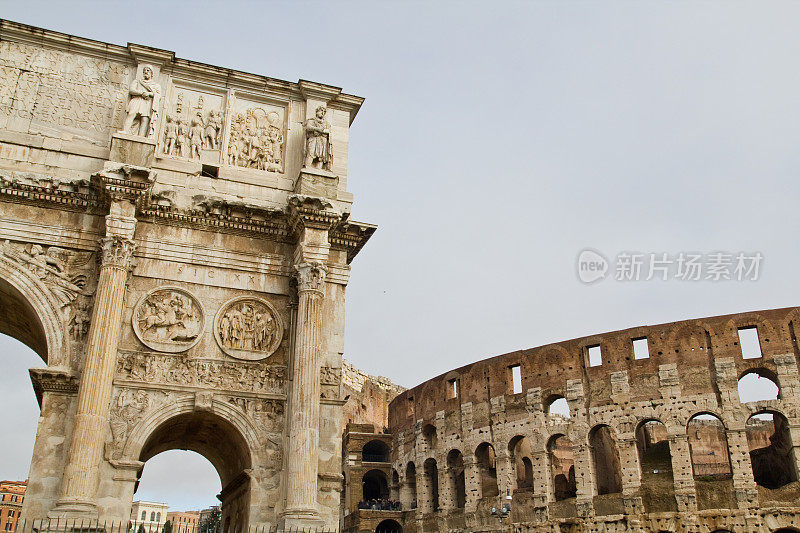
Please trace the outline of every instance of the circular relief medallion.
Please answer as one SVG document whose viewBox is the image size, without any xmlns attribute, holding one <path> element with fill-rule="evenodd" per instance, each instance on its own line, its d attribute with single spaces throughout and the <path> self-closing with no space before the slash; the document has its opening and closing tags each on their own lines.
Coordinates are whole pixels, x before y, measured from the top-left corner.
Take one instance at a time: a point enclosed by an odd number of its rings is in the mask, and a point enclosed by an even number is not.
<svg viewBox="0 0 800 533">
<path fill-rule="evenodd" d="M 187 291 L 176 287 L 164 287 L 150 290 L 138 303 L 134 310 L 132 321 L 133 330 L 141 342 L 151 349 L 162 352 L 175 353 L 186 351 L 198 342 L 205 326 L 204 312 L 199 301 Z"/>
<path fill-rule="evenodd" d="M 226 303 L 216 315 L 214 327 L 214 335 L 221 349 L 227 354 L 237 359 L 250 360 L 260 360 L 266 358 L 276 351 L 280 344 L 283 333 L 283 325 L 280 317 L 275 308 L 267 301 L 259 298 L 247 297 L 238 297 Z"/>
</svg>

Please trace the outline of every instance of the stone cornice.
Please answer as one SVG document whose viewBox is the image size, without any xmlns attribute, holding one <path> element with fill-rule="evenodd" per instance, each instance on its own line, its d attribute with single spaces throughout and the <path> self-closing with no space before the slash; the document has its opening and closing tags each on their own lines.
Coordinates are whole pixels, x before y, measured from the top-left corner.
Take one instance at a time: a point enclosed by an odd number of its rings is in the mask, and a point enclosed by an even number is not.
<svg viewBox="0 0 800 533">
<path fill-rule="evenodd" d="M 353 221 L 343 221 L 333 228 L 329 234 L 329 241 L 332 246 L 346 249 L 347 253 L 347 263 L 349 264 L 360 251 L 377 229 L 376 225 Z"/>
<path fill-rule="evenodd" d="M 46 368 L 38 368 L 34 369 L 30 369 L 29 372 L 39 406 L 42 407 L 42 398 L 44 392 L 52 392 L 69 395 L 76 395 L 78 391 L 78 378 L 68 372 Z"/>
<path fill-rule="evenodd" d="M 190 208 L 179 208 L 161 201 L 150 194 L 151 177 L 143 168 L 119 165 L 119 169 L 97 173 L 92 181 L 82 180 L 64 180 L 50 176 L 0 170 L 0 200 L 98 215 L 106 215 L 111 198 L 129 199 L 137 204 L 137 219 L 153 223 L 221 232 L 264 237 L 281 242 L 293 242 L 300 227 L 312 227 L 329 230 L 329 242 L 334 247 L 346 249 L 348 264 L 355 257 L 378 227 L 370 224 L 348 220 L 333 209 L 331 203 L 321 198 L 294 195 L 290 197 L 288 210 L 256 206 L 236 201 L 219 198 L 206 198 Z M 125 172 L 139 174 L 138 178 L 127 178 Z"/>
</svg>

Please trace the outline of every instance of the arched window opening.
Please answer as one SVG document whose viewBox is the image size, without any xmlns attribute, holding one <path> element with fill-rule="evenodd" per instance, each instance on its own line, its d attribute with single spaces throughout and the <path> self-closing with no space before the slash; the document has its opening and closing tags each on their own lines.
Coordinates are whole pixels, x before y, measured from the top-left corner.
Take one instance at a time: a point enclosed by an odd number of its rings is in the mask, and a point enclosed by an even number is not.
<svg viewBox="0 0 800 533">
<path fill-rule="evenodd" d="M 596 489 L 598 495 L 618 493 L 622 491 L 621 472 L 615 439 L 609 427 L 605 425 L 600 425 L 592 429 L 589 436 L 589 441 L 593 462 Z"/>
<path fill-rule="evenodd" d="M 363 501 L 368 503 L 372 500 L 380 500 L 389 498 L 389 490 L 387 476 L 383 471 L 377 469 L 373 469 L 364 474 L 362 478 L 362 489 Z"/>
<path fill-rule="evenodd" d="M 532 454 L 530 442 L 528 438 L 523 436 L 515 436 L 509 443 L 509 454 L 511 462 L 514 466 L 515 476 L 515 485 L 516 489 L 532 489 L 533 485 L 533 474 L 531 458 Z"/>
<path fill-rule="evenodd" d="M 553 396 L 548 401 L 546 410 L 548 414 L 566 419 L 570 419 L 570 409 L 567 400 L 562 396 Z"/>
<path fill-rule="evenodd" d="M 437 443 L 437 432 L 436 427 L 431 424 L 426 424 L 422 429 L 422 434 L 423 440 L 428 450 L 435 450 Z"/>
<path fill-rule="evenodd" d="M 555 501 L 559 501 L 575 497 L 577 493 L 574 463 L 574 455 L 572 443 L 565 435 L 554 435 L 549 441 L 547 447 L 551 473 L 553 497 Z"/>
<path fill-rule="evenodd" d="M 405 499 L 401 499 L 405 507 L 406 503 L 409 509 L 417 509 L 417 493 L 416 470 L 414 462 L 409 462 L 406 468 L 404 488 Z"/>
<path fill-rule="evenodd" d="M 390 450 L 388 445 L 382 440 L 375 439 L 365 444 L 362 449 L 362 461 L 367 462 L 390 462 Z"/>
<path fill-rule="evenodd" d="M 751 416 L 748 420 L 745 427 L 754 479 L 757 484 L 768 489 L 776 489 L 798 479 L 792 452 L 792 442 L 788 422 L 782 414 L 775 412 L 764 412 Z"/>
<path fill-rule="evenodd" d="M 463 509 L 466 503 L 465 476 L 465 472 L 462 451 L 455 449 L 449 452 L 447 458 L 447 464 L 449 472 L 449 480 L 452 493 L 455 497 L 456 508 Z"/>
<path fill-rule="evenodd" d="M 402 533 L 403 531 L 402 526 L 394 520 L 388 519 L 379 523 L 374 533 Z"/>
<path fill-rule="evenodd" d="M 714 478 L 729 478 L 732 472 L 729 457 L 728 444 L 724 425 L 718 417 L 705 413 L 693 416 L 687 424 L 687 432 L 694 477 Z"/>
<path fill-rule="evenodd" d="M 477 447 L 475 454 L 480 473 L 482 497 L 496 497 L 499 493 L 497 480 L 496 459 L 495 450 L 491 444 L 484 442 Z"/>
<path fill-rule="evenodd" d="M 426 495 L 428 503 L 427 509 L 431 511 L 437 511 L 439 508 L 439 497 L 438 474 L 437 464 L 435 459 L 429 458 L 424 462 L 424 472 L 427 489 L 427 493 Z"/>
<path fill-rule="evenodd" d="M 777 380 L 772 373 L 766 370 L 753 370 L 745 373 L 738 381 L 738 392 L 741 403 L 746 403 L 767 400 L 773 400 L 780 398 L 780 390 L 777 384 Z"/>
</svg>

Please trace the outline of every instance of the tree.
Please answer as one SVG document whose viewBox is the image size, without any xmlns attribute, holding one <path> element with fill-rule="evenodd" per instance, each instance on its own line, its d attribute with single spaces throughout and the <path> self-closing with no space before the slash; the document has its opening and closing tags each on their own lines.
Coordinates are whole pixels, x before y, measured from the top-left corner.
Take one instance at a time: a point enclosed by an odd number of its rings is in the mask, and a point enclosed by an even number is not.
<svg viewBox="0 0 800 533">
<path fill-rule="evenodd" d="M 146 533 L 145 529 L 143 524 L 140 524 L 138 528 L 137 533 Z"/>
<path fill-rule="evenodd" d="M 162 529 L 162 533 L 172 533 L 172 525 L 170 520 L 167 520 L 164 524 Z"/>
<path fill-rule="evenodd" d="M 199 533 L 217 533 L 220 528 L 221 511 L 219 506 L 212 507 L 210 512 L 204 520 L 200 523 Z"/>
</svg>

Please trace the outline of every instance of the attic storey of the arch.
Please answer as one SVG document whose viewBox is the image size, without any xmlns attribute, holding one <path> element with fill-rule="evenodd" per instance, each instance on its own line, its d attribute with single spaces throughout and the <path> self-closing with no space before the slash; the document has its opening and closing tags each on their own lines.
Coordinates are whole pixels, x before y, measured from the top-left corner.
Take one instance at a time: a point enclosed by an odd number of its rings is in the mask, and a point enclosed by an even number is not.
<svg viewBox="0 0 800 533">
<path fill-rule="evenodd" d="M 767 531 L 800 526 L 800 383 L 798 379 L 800 308 L 787 308 L 692 320 L 607 333 L 510 353 L 458 368 L 399 394 L 389 406 L 389 424 L 392 440 L 392 469 L 403 512 L 403 531 L 513 531 L 632 532 Z M 760 353 L 743 352 L 738 340 L 741 330 L 756 330 Z M 744 392 L 753 373 L 768 379 L 768 390 Z M 648 357 L 634 357 L 633 342 L 647 339 Z M 601 364 L 591 364 L 588 350 L 599 346 Z M 566 398 L 568 410 L 551 410 L 554 399 Z M 366 511 L 357 511 L 362 520 L 378 520 Z M 437 508 L 429 503 L 435 493 Z"/>
<path fill-rule="evenodd" d="M 341 461 L 343 317 L 349 265 L 376 227 L 348 219 L 353 197 L 347 190 L 348 130 L 363 100 L 331 86 L 307 81 L 294 83 L 178 59 L 172 52 L 138 45 L 116 46 L 4 21 L 0 23 L 0 304 L 0 331 L 21 339 L 44 358 L 46 367 L 30 371 L 42 410 L 23 513 L 27 518 L 70 517 L 128 520 L 135 484 L 150 456 L 174 448 L 192 449 L 208 458 L 220 473 L 223 522 L 232 526 L 337 526 L 342 486 Z"/>
</svg>

